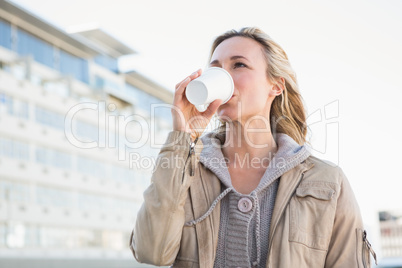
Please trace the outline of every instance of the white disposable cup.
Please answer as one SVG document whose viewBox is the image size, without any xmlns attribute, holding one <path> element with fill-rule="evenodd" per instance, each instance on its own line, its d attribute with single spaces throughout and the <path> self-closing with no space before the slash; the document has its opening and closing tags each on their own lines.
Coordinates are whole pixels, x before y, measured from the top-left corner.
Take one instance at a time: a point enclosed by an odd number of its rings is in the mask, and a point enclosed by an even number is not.
<svg viewBox="0 0 402 268">
<path fill-rule="evenodd" d="M 204 112 L 208 108 L 209 104 L 215 100 L 220 99 L 223 101 L 222 104 L 226 103 L 232 97 L 234 90 L 234 85 L 233 80 L 231 76 L 227 71 L 222 68 L 216 67 L 211 67 L 204 71 L 201 76 L 193 80 L 187 85 L 185 94 L 189 102 L 193 104 L 199 112 Z"/>
</svg>

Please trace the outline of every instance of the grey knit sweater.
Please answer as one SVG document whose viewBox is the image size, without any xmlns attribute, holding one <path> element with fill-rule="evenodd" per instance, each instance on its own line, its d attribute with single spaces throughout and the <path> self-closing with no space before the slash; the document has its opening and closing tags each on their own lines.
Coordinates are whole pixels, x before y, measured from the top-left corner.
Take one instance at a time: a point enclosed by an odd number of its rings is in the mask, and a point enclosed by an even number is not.
<svg viewBox="0 0 402 268">
<path fill-rule="evenodd" d="M 236 191 L 232 185 L 230 176 L 221 148 L 225 138 L 224 132 L 210 132 L 201 138 L 204 146 L 200 156 L 200 162 L 214 173 L 221 180 L 223 187 L 223 192 L 216 199 L 207 213 L 201 218 L 186 224 L 193 225 L 206 218 L 212 211 L 218 202 L 221 201 L 221 210 L 218 243 L 214 267 L 218 268 L 231 267 L 265 267 L 267 257 L 269 242 L 269 229 L 277 191 L 281 175 L 295 167 L 307 158 L 311 154 L 306 146 L 300 146 L 291 138 L 285 134 L 277 134 L 275 138 L 278 146 L 277 152 L 269 164 L 257 188 L 247 195 L 242 194 Z"/>
</svg>

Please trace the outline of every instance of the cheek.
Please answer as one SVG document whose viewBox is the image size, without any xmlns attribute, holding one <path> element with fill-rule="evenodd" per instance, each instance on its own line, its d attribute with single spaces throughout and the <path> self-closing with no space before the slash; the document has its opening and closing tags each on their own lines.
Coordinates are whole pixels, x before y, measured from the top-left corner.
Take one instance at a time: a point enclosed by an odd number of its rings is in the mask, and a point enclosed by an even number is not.
<svg viewBox="0 0 402 268">
<path fill-rule="evenodd" d="M 243 105 L 244 107 L 242 108 L 246 111 L 255 112 L 261 111 L 266 105 L 266 95 L 260 92 L 258 94 L 257 92 L 253 94 L 248 94 L 242 98 Z"/>
<path fill-rule="evenodd" d="M 266 97 L 269 92 L 269 84 L 265 78 L 265 74 L 261 74 L 251 75 L 249 73 L 243 72 L 245 73 L 239 73 L 232 76 L 233 78 L 235 89 L 236 89 L 240 92 L 239 93 L 243 95 L 246 94 L 258 95 L 260 97 Z"/>
<path fill-rule="evenodd" d="M 235 88 L 239 93 L 240 97 L 240 101 L 242 102 L 242 110 L 247 111 L 253 113 L 257 111 L 261 111 L 266 106 L 269 95 L 269 85 L 266 80 L 263 80 L 264 74 L 255 76 L 242 74 L 237 74 L 233 76 Z"/>
<path fill-rule="evenodd" d="M 241 92 L 241 93 L 246 92 L 247 92 L 247 89 L 254 87 L 252 86 L 253 80 L 249 77 L 243 74 L 237 74 L 232 76 L 234 83 L 235 88 Z"/>
<path fill-rule="evenodd" d="M 242 84 L 239 84 L 238 88 L 241 100 L 244 104 L 253 106 L 257 106 L 261 108 L 260 106 L 265 104 L 268 98 L 269 92 L 269 91 L 266 87 L 266 86 L 256 83 L 246 83 Z"/>
</svg>

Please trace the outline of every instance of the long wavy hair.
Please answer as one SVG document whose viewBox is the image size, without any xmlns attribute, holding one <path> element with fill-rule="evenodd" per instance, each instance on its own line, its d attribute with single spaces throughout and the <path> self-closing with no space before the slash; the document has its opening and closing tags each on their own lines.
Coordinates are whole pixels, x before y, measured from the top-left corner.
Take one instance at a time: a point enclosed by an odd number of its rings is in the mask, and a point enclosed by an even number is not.
<svg viewBox="0 0 402 268">
<path fill-rule="evenodd" d="M 267 76 L 270 81 L 284 89 L 281 95 L 275 97 L 272 104 L 270 111 L 271 130 L 273 134 L 278 133 L 282 133 L 286 134 L 295 140 L 298 144 L 303 145 L 306 141 L 307 130 L 306 119 L 306 115 L 302 97 L 299 91 L 296 75 L 291 66 L 286 53 L 271 37 L 258 28 L 254 27 L 246 27 L 238 31 L 231 30 L 219 36 L 215 39 L 211 48 L 210 59 L 212 58 L 213 53 L 219 44 L 228 39 L 234 37 L 243 37 L 250 38 L 256 41 L 262 46 L 267 64 Z M 284 77 L 284 83 L 279 79 Z M 221 121 L 222 125 L 226 123 Z"/>
</svg>

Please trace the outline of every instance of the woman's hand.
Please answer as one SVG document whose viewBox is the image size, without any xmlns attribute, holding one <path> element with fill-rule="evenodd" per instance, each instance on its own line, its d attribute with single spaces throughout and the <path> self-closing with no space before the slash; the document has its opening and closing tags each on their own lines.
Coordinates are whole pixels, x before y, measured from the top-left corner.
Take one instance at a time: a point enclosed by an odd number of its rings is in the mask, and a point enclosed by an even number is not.
<svg viewBox="0 0 402 268">
<path fill-rule="evenodd" d="M 195 107 L 195 106 L 188 101 L 185 94 L 185 90 L 189 82 L 193 80 L 201 75 L 202 71 L 200 68 L 199 70 L 195 72 L 176 85 L 173 104 L 174 106 L 171 111 L 172 111 L 173 125 L 173 130 L 184 131 L 190 133 L 193 140 L 201 135 L 207 126 L 212 117 L 215 113 L 222 102 L 222 100 L 215 100 L 208 106 L 207 110 L 203 112 L 199 112 Z"/>
</svg>

